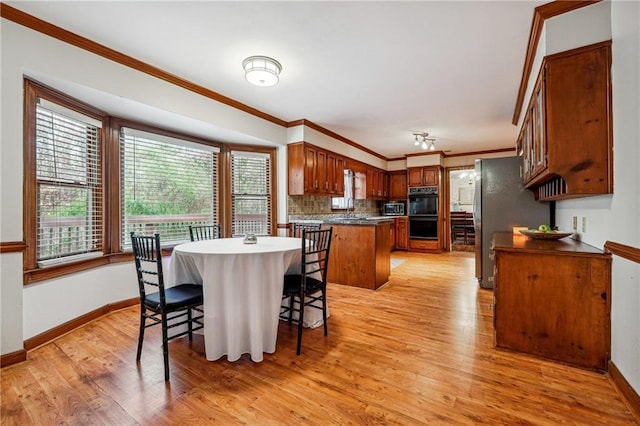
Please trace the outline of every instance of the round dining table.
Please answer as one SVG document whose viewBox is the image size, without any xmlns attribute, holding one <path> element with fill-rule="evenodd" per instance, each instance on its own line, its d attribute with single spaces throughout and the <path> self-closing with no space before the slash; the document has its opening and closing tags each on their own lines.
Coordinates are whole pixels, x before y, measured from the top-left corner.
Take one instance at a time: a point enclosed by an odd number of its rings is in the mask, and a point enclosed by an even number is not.
<svg viewBox="0 0 640 426">
<path fill-rule="evenodd" d="M 176 284 L 187 282 L 203 284 L 204 337 L 207 360 L 214 361 L 225 355 L 229 361 L 235 361 L 248 352 L 253 362 L 263 361 L 263 353 L 275 353 L 284 274 L 288 271 L 299 270 L 301 259 L 301 238 L 258 236 L 256 244 L 245 244 L 242 238 L 224 238 L 184 243 L 174 247 L 167 272 L 169 282 Z"/>
</svg>

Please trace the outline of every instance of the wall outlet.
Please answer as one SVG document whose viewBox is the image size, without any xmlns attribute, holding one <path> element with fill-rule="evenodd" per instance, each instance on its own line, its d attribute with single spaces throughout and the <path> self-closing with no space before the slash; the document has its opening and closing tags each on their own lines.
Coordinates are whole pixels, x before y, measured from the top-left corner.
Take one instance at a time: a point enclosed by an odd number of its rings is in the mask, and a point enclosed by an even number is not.
<svg viewBox="0 0 640 426">
<path fill-rule="evenodd" d="M 578 216 L 573 216 L 572 220 L 572 224 L 573 228 L 571 228 L 575 231 L 577 231 L 578 227 L 577 222 L 578 224 L 577 217 Z"/>
<path fill-rule="evenodd" d="M 586 217 L 582 217 L 582 232 L 585 233 L 586 233 L 587 223 Z"/>
</svg>

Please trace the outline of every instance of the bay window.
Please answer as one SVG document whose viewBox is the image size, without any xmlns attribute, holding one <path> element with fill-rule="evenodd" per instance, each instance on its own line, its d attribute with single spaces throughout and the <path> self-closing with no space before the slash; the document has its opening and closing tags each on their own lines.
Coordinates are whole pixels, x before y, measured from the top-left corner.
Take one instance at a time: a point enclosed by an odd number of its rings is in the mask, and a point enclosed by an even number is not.
<svg viewBox="0 0 640 426">
<path fill-rule="evenodd" d="M 190 240 L 188 225 L 219 223 L 225 236 L 239 236 L 248 233 L 273 236 L 275 232 L 275 148 L 243 145 L 228 145 L 112 116 L 25 77 L 24 104 L 24 246 L 23 264 L 25 284 L 81 271 L 115 262 L 131 261 L 129 232 L 148 234 L 159 233 L 164 246 L 169 247 Z"/>
</svg>

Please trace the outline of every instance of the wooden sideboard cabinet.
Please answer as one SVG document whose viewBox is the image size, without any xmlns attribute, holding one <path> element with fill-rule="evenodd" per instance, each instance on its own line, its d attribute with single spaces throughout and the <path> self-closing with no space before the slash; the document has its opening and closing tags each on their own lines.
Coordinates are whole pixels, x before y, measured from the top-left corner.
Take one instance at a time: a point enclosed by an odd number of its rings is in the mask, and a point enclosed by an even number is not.
<svg viewBox="0 0 640 426">
<path fill-rule="evenodd" d="M 497 347 L 526 353 L 597 371 L 607 371 L 610 354 L 611 276 L 611 255 L 589 245 L 567 238 L 556 241 L 531 239 L 510 233 L 495 233 L 492 246 L 495 254 L 494 310 L 495 342 Z"/>
<path fill-rule="evenodd" d="M 607 41 L 555 54 L 545 57 L 528 106 L 525 112 L 522 126 L 516 145 L 517 152 L 522 158 L 521 172 L 524 185 L 533 192 L 537 200 L 553 200 L 612 193 L 613 187 L 611 83 L 611 42 Z"/>
</svg>

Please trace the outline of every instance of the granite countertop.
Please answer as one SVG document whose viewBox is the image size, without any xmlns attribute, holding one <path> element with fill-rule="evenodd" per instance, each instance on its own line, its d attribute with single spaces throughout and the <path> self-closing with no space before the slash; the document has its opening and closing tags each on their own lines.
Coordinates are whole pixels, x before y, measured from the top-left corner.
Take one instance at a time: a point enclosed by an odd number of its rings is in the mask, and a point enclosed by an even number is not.
<svg viewBox="0 0 640 426">
<path fill-rule="evenodd" d="M 345 218 L 347 217 L 341 217 L 324 220 L 323 223 L 331 224 L 350 225 L 374 225 L 382 223 L 391 223 L 395 220 L 393 218 L 384 216 L 374 217 L 356 217 Z"/>
<path fill-rule="evenodd" d="M 349 217 L 338 215 L 332 215 L 334 216 L 300 219 L 291 219 L 290 222 L 300 223 L 304 224 L 305 223 L 315 224 L 320 223 L 324 224 L 357 225 L 375 225 L 381 223 L 393 223 L 396 216 L 365 216 L 357 215 Z"/>
</svg>

